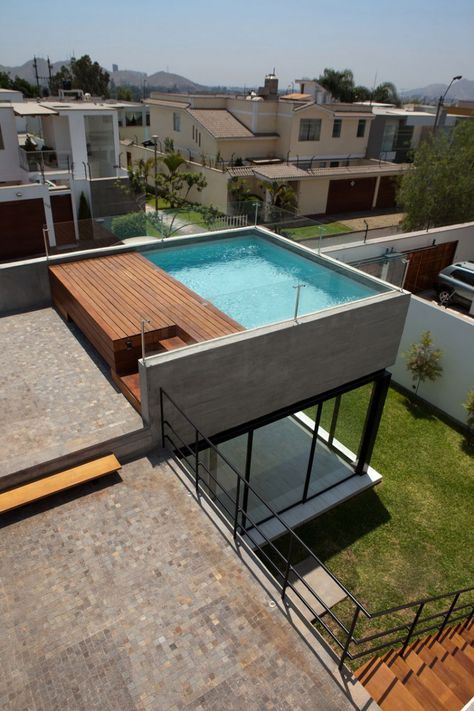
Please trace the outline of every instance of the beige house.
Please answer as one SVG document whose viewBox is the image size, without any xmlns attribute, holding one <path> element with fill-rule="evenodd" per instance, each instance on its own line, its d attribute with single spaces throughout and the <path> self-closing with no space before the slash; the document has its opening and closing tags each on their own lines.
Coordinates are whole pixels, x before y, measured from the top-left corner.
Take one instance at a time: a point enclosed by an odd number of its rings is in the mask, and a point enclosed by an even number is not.
<svg viewBox="0 0 474 711">
<path fill-rule="evenodd" d="M 175 149 L 180 151 L 192 164 L 200 164 L 208 170 L 217 170 L 219 183 L 240 179 L 247 181 L 253 190 L 261 190 L 262 183 L 282 182 L 290 184 L 297 194 L 299 214 L 321 214 L 394 206 L 394 188 L 393 177 L 405 170 L 407 166 L 366 158 L 370 126 L 374 118 L 372 108 L 366 105 L 333 103 L 327 92 L 314 81 L 298 80 L 300 91 L 283 96 L 278 95 L 278 79 L 273 75 L 267 75 L 264 87 L 245 96 L 202 94 L 181 94 L 153 93 L 147 101 L 150 111 L 150 132 L 157 137 L 158 150 L 163 151 L 165 139 L 172 140 Z M 213 187 L 194 197 L 202 202 L 218 204 L 214 192 L 216 181 L 212 181 Z M 221 201 L 223 192 L 221 187 L 218 192 Z"/>
</svg>

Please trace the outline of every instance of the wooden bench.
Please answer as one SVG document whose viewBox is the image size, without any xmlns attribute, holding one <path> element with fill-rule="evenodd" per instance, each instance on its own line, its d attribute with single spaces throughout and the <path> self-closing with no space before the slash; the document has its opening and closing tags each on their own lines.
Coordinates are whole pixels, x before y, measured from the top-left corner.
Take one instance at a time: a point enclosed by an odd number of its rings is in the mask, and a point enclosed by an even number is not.
<svg viewBox="0 0 474 711">
<path fill-rule="evenodd" d="M 21 485 L 0 494 L 0 514 L 8 511 L 83 483 L 117 471 L 122 467 L 115 455 L 111 454 L 64 471 L 53 474 L 27 484 Z"/>
</svg>

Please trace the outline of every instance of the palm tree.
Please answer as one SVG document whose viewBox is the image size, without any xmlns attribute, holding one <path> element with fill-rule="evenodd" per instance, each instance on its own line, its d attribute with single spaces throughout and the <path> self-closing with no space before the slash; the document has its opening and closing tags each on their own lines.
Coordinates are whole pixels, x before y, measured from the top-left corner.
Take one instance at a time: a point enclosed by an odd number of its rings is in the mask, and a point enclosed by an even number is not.
<svg viewBox="0 0 474 711">
<path fill-rule="evenodd" d="M 372 95 L 372 100 L 376 102 L 394 104 L 398 106 L 401 102 L 394 84 L 390 82 L 385 82 L 380 84 L 373 90 Z"/>
<path fill-rule="evenodd" d="M 329 91 L 335 100 L 343 102 L 352 102 L 354 93 L 354 80 L 353 73 L 350 69 L 346 69 L 339 71 L 332 68 L 325 68 L 322 74 L 317 81 L 322 86 Z"/>
</svg>

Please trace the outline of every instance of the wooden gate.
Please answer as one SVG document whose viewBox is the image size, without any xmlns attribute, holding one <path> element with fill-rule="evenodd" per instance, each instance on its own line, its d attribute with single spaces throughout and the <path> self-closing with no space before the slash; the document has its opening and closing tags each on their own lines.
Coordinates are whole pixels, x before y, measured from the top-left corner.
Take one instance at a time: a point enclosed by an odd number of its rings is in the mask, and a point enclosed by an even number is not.
<svg viewBox="0 0 474 711">
<path fill-rule="evenodd" d="M 458 242 L 454 241 L 407 253 L 404 254 L 410 261 L 405 281 L 404 288 L 413 293 L 416 293 L 433 288 L 438 273 L 445 267 L 453 263 Z"/>
<path fill-rule="evenodd" d="M 0 261 L 5 260 L 23 258 L 45 254 L 43 227 L 46 221 L 42 199 L 37 198 L 28 200 L 3 202 L 0 203 Z"/>
<path fill-rule="evenodd" d="M 348 212 L 368 210 L 372 208 L 373 197 L 376 184 L 376 178 L 353 178 L 355 179 L 334 180 L 330 180 L 326 210 L 326 214 L 334 214 Z"/>
</svg>

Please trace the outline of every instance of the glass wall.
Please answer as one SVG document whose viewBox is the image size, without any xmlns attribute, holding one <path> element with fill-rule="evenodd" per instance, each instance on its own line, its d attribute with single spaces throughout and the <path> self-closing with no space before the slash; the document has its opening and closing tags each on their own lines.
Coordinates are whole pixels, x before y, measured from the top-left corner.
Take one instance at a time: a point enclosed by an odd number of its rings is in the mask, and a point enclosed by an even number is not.
<svg viewBox="0 0 474 711">
<path fill-rule="evenodd" d="M 331 398 L 326 398 L 302 413 L 293 414 L 261 425 L 218 444 L 218 449 L 241 475 L 239 504 L 248 515 L 247 526 L 271 518 L 274 511 L 280 513 L 321 494 L 356 474 L 359 453 L 369 459 L 386 391 L 379 387 L 377 398 L 373 398 L 374 382 L 368 382 L 356 388 L 349 389 Z M 208 493 L 230 517 L 235 510 L 238 476 L 214 451 L 206 450 L 200 457 L 216 480 L 208 479 Z M 382 380 L 388 386 L 388 376 L 383 376 Z"/>
<path fill-rule="evenodd" d="M 113 123 L 112 116 L 106 115 L 100 115 L 98 116 L 85 116 L 85 131 L 89 166 L 90 166 L 90 178 L 100 178 L 113 176 L 115 172 L 114 166 L 116 162 L 114 143 Z"/>
</svg>

